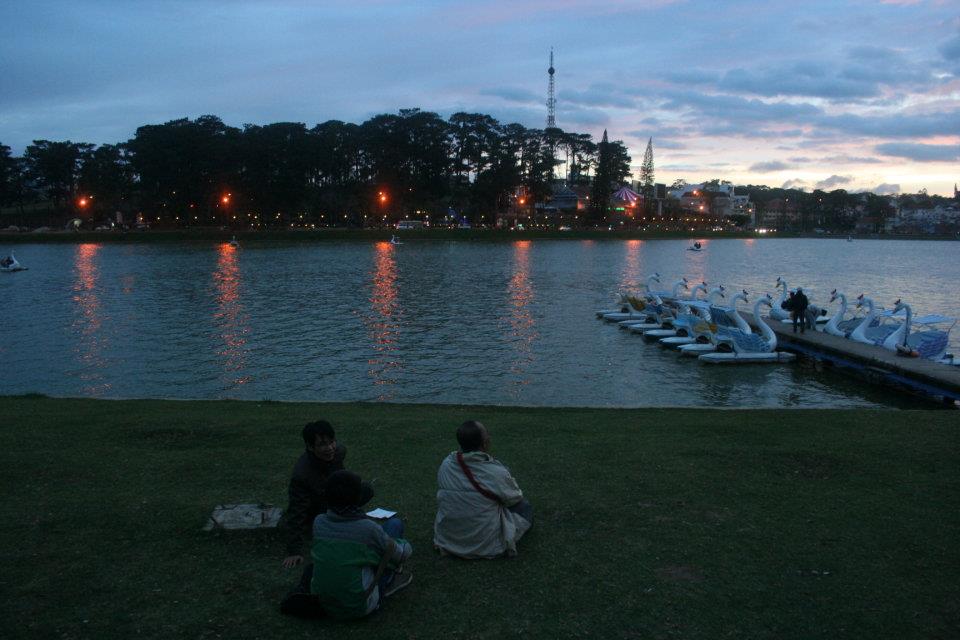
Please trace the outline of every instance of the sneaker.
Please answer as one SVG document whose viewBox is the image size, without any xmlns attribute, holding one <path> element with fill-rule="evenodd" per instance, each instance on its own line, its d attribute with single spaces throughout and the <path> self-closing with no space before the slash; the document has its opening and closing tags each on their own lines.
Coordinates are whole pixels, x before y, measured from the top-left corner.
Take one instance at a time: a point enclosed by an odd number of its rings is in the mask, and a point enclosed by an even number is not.
<svg viewBox="0 0 960 640">
<path fill-rule="evenodd" d="M 412 583 L 413 577 L 411 573 L 396 573 L 387 588 L 383 591 L 382 596 L 383 598 L 389 597 L 400 591 L 408 586 Z"/>
</svg>

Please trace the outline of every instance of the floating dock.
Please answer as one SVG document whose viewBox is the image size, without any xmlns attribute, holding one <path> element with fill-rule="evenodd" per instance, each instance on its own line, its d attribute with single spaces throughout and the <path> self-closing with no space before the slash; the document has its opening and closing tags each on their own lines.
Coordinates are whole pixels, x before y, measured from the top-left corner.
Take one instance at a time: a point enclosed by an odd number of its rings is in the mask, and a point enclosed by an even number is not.
<svg viewBox="0 0 960 640">
<path fill-rule="evenodd" d="M 892 387 L 950 405 L 960 404 L 960 366 L 945 365 L 927 359 L 899 356 L 894 352 L 878 346 L 861 343 L 808 328 L 804 333 L 794 333 L 790 324 L 765 318 L 767 323 L 777 336 L 778 348 L 812 359 L 817 365 L 838 369 L 875 384 Z M 748 323 L 755 326 L 752 314 L 739 312 Z"/>
</svg>

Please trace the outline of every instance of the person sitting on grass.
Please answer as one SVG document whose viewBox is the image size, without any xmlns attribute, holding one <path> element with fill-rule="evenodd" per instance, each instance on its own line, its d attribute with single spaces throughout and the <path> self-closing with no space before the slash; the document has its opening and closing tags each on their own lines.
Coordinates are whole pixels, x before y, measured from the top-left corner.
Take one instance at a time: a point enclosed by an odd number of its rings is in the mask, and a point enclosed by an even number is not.
<svg viewBox="0 0 960 640">
<path fill-rule="evenodd" d="M 330 474 L 343 469 L 347 451 L 345 446 L 337 442 L 332 425 L 326 419 L 305 424 L 302 434 L 306 450 L 296 462 L 289 485 L 289 504 L 284 516 L 283 528 L 286 532 L 286 555 L 282 562 L 283 568 L 292 568 L 304 561 L 304 544 L 310 540 L 312 523 L 317 516 L 327 511 L 327 500 L 325 494 L 325 486 Z M 372 487 L 364 483 L 365 502 L 374 496 Z"/>
<path fill-rule="evenodd" d="M 350 471 L 341 470 L 332 473 L 325 488 L 329 507 L 327 512 L 318 516 L 313 523 L 312 564 L 306 567 L 301 582 L 302 587 L 309 584 L 309 593 L 315 595 L 320 608 L 328 615 L 337 619 L 352 619 L 364 617 L 379 608 L 383 600 L 412 583 L 412 574 L 403 570 L 402 565 L 412 554 L 412 546 L 403 537 L 403 522 L 395 516 L 379 524 L 367 518 L 362 509 L 364 492 L 360 476 Z"/>
<path fill-rule="evenodd" d="M 517 542 L 532 525 L 533 510 L 507 467 L 490 455 L 490 436 L 484 425 L 477 421 L 466 421 L 458 428 L 456 435 L 461 450 L 450 453 L 442 462 L 438 472 L 438 508 L 434 530 L 434 545 L 443 554 L 449 554 L 464 558 L 492 558 L 504 555 L 513 556 L 517 554 Z"/>
</svg>

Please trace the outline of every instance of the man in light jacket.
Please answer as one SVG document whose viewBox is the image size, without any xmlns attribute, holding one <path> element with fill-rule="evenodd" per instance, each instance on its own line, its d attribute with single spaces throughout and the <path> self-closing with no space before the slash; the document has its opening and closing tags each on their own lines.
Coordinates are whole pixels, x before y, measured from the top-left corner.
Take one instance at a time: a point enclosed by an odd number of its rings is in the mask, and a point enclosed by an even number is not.
<svg viewBox="0 0 960 640">
<path fill-rule="evenodd" d="M 461 449 L 448 455 L 441 464 L 438 473 L 438 510 L 435 522 L 434 544 L 441 552 L 464 558 L 492 558 L 504 555 L 513 556 L 517 554 L 517 542 L 532 524 L 533 508 L 524 496 L 508 468 L 489 454 L 490 437 L 485 427 L 478 421 L 466 421 L 457 429 L 457 439 Z"/>
</svg>

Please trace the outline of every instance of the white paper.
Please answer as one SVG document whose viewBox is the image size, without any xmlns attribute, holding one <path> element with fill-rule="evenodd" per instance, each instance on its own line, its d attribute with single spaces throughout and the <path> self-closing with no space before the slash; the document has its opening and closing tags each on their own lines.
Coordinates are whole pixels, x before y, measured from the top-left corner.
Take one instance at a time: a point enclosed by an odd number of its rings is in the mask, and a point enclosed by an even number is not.
<svg viewBox="0 0 960 640">
<path fill-rule="evenodd" d="M 366 512 L 366 516 L 377 519 L 386 519 L 396 515 L 397 512 L 383 509 L 378 507 L 376 509 Z"/>
</svg>

